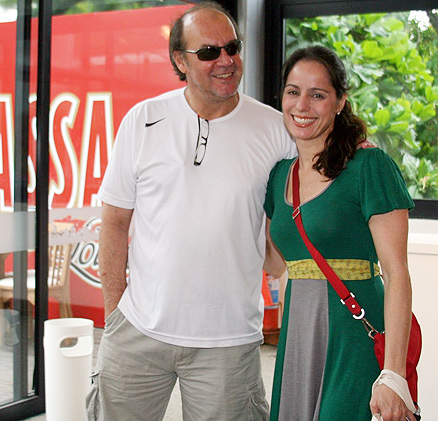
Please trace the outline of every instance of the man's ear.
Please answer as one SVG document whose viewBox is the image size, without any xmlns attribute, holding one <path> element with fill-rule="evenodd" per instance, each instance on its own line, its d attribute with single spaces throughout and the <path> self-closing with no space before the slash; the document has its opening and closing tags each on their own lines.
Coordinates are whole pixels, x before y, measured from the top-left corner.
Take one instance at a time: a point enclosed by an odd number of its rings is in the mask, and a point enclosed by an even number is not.
<svg viewBox="0 0 438 421">
<path fill-rule="evenodd" d="M 184 53 L 180 51 L 174 51 L 173 54 L 173 59 L 178 68 L 181 73 L 186 74 L 187 72 L 187 66 L 185 58 Z"/>
</svg>

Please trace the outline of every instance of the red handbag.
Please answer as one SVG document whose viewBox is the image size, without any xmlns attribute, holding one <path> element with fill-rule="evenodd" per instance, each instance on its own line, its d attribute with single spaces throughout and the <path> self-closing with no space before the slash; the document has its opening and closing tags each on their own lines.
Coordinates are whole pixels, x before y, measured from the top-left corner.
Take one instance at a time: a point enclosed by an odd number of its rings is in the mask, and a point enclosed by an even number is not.
<svg viewBox="0 0 438 421">
<path fill-rule="evenodd" d="M 359 305 L 353 293 L 352 294 L 308 238 L 303 225 L 300 209 L 299 180 L 298 169 L 299 171 L 299 162 L 298 158 L 293 169 L 292 177 L 293 189 L 293 212 L 292 216 L 296 224 L 298 230 L 308 250 L 322 272 L 340 297 L 341 301 L 349 310 L 352 314 L 354 318 L 361 321 L 367 331 L 369 336 L 374 342 L 374 349 L 378 363 L 380 368 L 383 370 L 385 346 L 385 334 L 376 330 L 368 321 L 365 317 L 365 310 Z M 406 365 L 406 378 L 412 399 L 417 407 L 417 389 L 418 377 L 416 369 L 418 364 L 421 352 L 422 342 L 421 330 L 418 322 L 414 314 L 412 314 L 411 328 L 410 333 Z"/>
<path fill-rule="evenodd" d="M 406 364 L 406 378 L 411 396 L 415 404 L 417 405 L 418 391 L 417 387 L 418 381 L 418 377 L 416 368 L 418 364 L 421 352 L 422 342 L 421 329 L 417 320 L 414 314 L 412 314 L 411 326 Z M 378 363 L 380 368 L 383 369 L 385 344 L 385 334 L 377 331 L 368 324 L 371 328 L 369 331 L 369 336 L 374 340 L 374 349 Z"/>
</svg>

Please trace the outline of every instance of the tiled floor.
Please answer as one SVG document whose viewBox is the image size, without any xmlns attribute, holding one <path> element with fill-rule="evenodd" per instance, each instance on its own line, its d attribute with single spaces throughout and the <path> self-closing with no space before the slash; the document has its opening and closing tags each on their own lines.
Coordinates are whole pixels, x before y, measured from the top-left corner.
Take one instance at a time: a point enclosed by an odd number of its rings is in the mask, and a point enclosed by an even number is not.
<svg viewBox="0 0 438 421">
<path fill-rule="evenodd" d="M 0 346 L 0 377 L 2 380 L 0 383 L 0 398 L 3 402 L 8 392 L 10 395 L 12 388 L 12 375 L 11 371 L 12 363 L 12 350 L 4 347 Z M 276 347 L 271 345 L 266 344 L 261 347 L 263 377 L 265 384 L 267 398 L 270 402 L 273 375 L 276 355 Z M 173 392 L 164 420 L 167 421 L 182 421 L 181 402 L 179 388 L 177 384 Z M 93 351 L 93 366 L 94 366 L 102 333 L 102 329 L 94 328 L 94 339 L 95 345 Z M 27 419 L 33 421 L 45 421 L 47 417 L 43 414 Z M 31 379 L 33 368 L 33 353 L 29 359 L 29 378 Z M 11 378 L 7 390 L 3 390 L 7 379 Z M 11 396 L 7 397 L 10 401 Z"/>
<path fill-rule="evenodd" d="M 13 350 L 13 349 L 18 340 L 14 330 L 9 328 L 9 324 L 5 324 L 0 316 L 0 323 L 2 331 L 0 335 L 0 377 L 1 381 L 0 386 L 0 404 L 10 403 L 13 399 Z M 33 340 L 29 340 L 28 357 L 26 360 L 27 364 L 28 387 L 29 393 L 32 388 L 32 379 L 34 368 L 34 349 L 32 344 Z"/>
</svg>

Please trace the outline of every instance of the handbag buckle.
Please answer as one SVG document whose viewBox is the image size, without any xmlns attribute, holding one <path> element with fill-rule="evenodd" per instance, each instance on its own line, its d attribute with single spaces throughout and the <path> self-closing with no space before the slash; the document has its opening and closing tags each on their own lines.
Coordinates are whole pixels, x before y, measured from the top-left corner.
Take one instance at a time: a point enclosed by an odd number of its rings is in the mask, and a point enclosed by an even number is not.
<svg viewBox="0 0 438 421">
<path fill-rule="evenodd" d="M 366 318 L 362 318 L 362 320 L 361 320 L 364 327 L 367 332 L 369 337 L 374 340 L 374 336 L 378 334 L 379 332 L 380 331 L 376 330 Z"/>
<path fill-rule="evenodd" d="M 361 313 L 358 315 L 354 315 L 353 313 L 353 318 L 357 319 L 358 320 L 363 320 L 363 319 L 365 315 L 365 311 L 362 307 L 361 309 Z"/>
<path fill-rule="evenodd" d="M 353 318 L 360 320 L 364 318 L 365 314 L 365 310 L 359 305 L 355 299 L 355 296 L 351 291 L 350 294 L 345 300 L 341 299 L 340 298 L 341 303 L 347 307 L 350 311 L 352 314 Z M 353 314 L 357 311 L 357 307 L 361 309 L 359 314 Z M 346 302 L 352 299 L 352 303 L 348 303 Z"/>
<path fill-rule="evenodd" d="M 343 305 L 346 305 L 346 301 L 351 298 L 355 298 L 355 296 L 351 291 L 350 294 L 345 300 L 341 298 L 340 300 Z"/>
</svg>

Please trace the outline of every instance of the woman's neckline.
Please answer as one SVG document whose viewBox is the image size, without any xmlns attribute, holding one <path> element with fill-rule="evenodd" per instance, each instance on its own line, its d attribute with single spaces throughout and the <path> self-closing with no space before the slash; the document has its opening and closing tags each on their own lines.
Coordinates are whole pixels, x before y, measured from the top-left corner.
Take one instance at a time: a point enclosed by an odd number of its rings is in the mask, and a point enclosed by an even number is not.
<svg viewBox="0 0 438 421">
<path fill-rule="evenodd" d="M 284 200 L 287 206 L 293 207 L 293 203 L 287 197 L 292 197 L 292 179 L 291 175 L 293 167 L 295 164 L 297 159 L 294 159 L 289 166 L 289 168 L 285 182 L 284 191 Z M 321 196 L 326 192 L 336 179 L 332 180 L 329 180 L 326 182 L 327 184 L 321 191 L 314 196 L 304 201 L 301 201 L 300 206 L 305 205 L 315 200 Z M 288 194 L 290 191 L 290 196 Z"/>
</svg>

